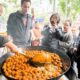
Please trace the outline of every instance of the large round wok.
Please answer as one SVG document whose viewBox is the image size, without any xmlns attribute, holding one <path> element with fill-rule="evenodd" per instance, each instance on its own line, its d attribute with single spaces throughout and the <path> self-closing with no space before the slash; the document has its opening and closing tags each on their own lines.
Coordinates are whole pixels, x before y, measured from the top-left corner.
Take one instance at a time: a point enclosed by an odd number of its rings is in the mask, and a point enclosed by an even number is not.
<svg viewBox="0 0 80 80">
<path fill-rule="evenodd" d="M 27 47 L 27 49 L 34 50 L 44 50 L 49 52 L 53 52 L 59 55 L 62 59 L 63 69 L 63 73 L 59 76 L 58 77 L 49 79 L 50 80 L 56 80 L 66 73 L 70 68 L 71 64 L 70 58 L 67 56 L 67 54 L 55 49 L 53 49 L 46 47 L 40 46 L 38 47 Z M 8 57 L 13 56 L 11 52 L 8 53 L 4 55 L 0 58 L 0 63 L 1 67 L 0 70 L 1 68 L 1 73 L 9 80 L 15 80 L 12 78 L 10 78 L 5 75 L 2 69 L 2 67 L 4 63 Z M 67 67 L 66 68 L 66 66 L 67 66 Z"/>
</svg>

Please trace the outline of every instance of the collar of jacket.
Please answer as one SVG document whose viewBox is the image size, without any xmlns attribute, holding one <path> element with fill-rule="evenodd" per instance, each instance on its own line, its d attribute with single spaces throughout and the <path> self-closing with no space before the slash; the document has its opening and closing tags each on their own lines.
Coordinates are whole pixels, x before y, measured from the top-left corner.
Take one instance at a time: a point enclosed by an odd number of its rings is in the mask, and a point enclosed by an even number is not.
<svg viewBox="0 0 80 80">
<path fill-rule="evenodd" d="M 16 17 L 20 18 L 24 17 L 24 15 L 21 11 L 17 11 L 16 13 Z M 31 15 L 29 13 L 28 16 L 29 17 L 31 18 Z"/>
</svg>

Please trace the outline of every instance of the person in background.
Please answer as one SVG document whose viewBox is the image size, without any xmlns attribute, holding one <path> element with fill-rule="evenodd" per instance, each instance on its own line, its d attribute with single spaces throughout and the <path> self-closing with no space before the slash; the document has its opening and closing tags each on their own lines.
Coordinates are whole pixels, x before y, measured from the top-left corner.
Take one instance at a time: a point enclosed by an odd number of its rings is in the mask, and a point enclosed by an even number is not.
<svg viewBox="0 0 80 80">
<path fill-rule="evenodd" d="M 40 41 L 42 37 L 41 32 L 41 28 L 39 27 L 41 27 L 38 22 L 35 22 L 35 24 L 31 32 L 32 34 L 32 46 L 39 46 L 40 45 Z"/>
<path fill-rule="evenodd" d="M 8 47 L 11 51 L 15 53 L 19 53 L 19 50 L 16 45 L 15 45 L 7 39 L 8 38 L 0 35 L 0 47 L 4 47 L 4 46 Z M 1 53 L 0 52 L 0 54 L 1 54 Z"/>
<path fill-rule="evenodd" d="M 41 41 L 42 42 L 41 45 L 49 47 L 49 48 L 58 49 L 58 43 L 60 39 L 61 39 L 63 38 L 59 35 L 61 35 L 61 31 L 62 31 L 61 27 L 59 27 L 60 17 L 58 13 L 55 13 L 51 15 L 50 20 L 50 24 L 45 26 L 44 27 L 42 31 L 42 35 L 43 37 Z"/>
<path fill-rule="evenodd" d="M 74 25 L 71 30 L 72 30 L 73 38 L 74 42 L 73 46 L 75 51 L 77 49 L 80 39 L 79 34 L 80 36 L 79 28 L 80 27 L 78 27 L 75 25 Z"/>
<path fill-rule="evenodd" d="M 74 41 L 73 50 L 75 62 L 77 63 L 78 76 L 79 80 L 80 78 L 80 36 L 79 27 L 75 26 L 73 26 L 72 29 Z"/>
<path fill-rule="evenodd" d="M 21 0 L 21 11 L 18 11 L 14 13 L 10 14 L 7 25 L 7 31 L 8 35 L 10 35 L 13 40 L 13 43 L 19 47 L 20 48 L 26 48 L 27 46 L 31 46 L 31 36 L 32 22 L 32 18 L 30 14 L 29 13 L 29 12 L 31 8 L 31 1 L 29 0 Z"/>
<path fill-rule="evenodd" d="M 77 78 L 75 71 L 73 69 L 73 61 L 74 63 L 73 55 L 71 51 L 71 50 L 73 47 L 74 40 L 73 39 L 73 35 L 71 29 L 71 21 L 69 20 L 65 20 L 63 26 L 64 31 L 62 32 L 63 36 L 62 34 L 62 39 L 63 40 L 59 41 L 59 46 L 65 49 L 67 54 L 70 58 L 71 62 L 71 67 L 67 73 L 65 74 L 69 79 L 70 80 L 76 80 Z M 71 75 L 70 76 L 70 74 L 71 74 Z"/>
<path fill-rule="evenodd" d="M 65 53 L 66 52 L 72 47 L 73 43 L 73 37 L 71 29 L 71 21 L 69 20 L 65 20 L 63 26 L 62 36 L 61 34 L 62 38 L 63 39 L 59 41 L 59 46 L 65 49 Z"/>
</svg>

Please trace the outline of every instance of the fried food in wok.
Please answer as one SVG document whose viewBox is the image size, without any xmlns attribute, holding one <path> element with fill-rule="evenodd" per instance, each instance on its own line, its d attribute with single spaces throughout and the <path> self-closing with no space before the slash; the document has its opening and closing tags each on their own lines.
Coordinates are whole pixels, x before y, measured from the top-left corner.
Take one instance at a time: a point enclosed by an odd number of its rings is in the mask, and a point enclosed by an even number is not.
<svg viewBox="0 0 80 80">
<path fill-rule="evenodd" d="M 43 64 L 47 63 L 51 63 L 51 56 L 49 54 L 45 53 L 40 53 L 42 54 L 36 54 L 32 59 L 33 62 L 36 63 L 45 63 Z"/>
<path fill-rule="evenodd" d="M 52 78 L 54 78 L 61 75 L 63 73 L 62 68 L 62 64 L 61 59 L 57 54 L 48 52 L 47 51 L 39 50 L 29 50 L 25 52 L 25 54 L 26 56 L 20 54 L 9 57 L 3 65 L 3 67 L 2 68 L 6 76 L 14 78 L 14 80 L 46 80 Z M 34 58 L 36 62 L 36 60 L 39 61 L 41 60 L 44 61 L 45 59 L 40 55 L 44 53 L 45 53 L 49 55 L 49 58 L 48 59 L 52 62 L 50 64 L 46 64 L 43 66 L 38 66 L 36 67 L 32 65 L 28 62 L 29 60 L 29 59 L 33 58 L 34 61 Z M 39 60 L 37 60 L 35 57 L 37 53 L 38 57 L 39 55 L 41 59 Z M 29 53 L 29 54 L 26 53 L 30 52 Z"/>
</svg>

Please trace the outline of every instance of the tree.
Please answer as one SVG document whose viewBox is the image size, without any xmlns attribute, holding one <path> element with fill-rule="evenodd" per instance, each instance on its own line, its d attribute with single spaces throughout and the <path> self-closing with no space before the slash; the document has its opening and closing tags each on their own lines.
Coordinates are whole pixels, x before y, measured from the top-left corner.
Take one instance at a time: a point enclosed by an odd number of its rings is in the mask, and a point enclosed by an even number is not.
<svg viewBox="0 0 80 80">
<path fill-rule="evenodd" d="M 80 13 L 80 0 L 59 0 L 59 7 L 57 7 L 61 9 L 60 10 L 63 16 L 68 17 L 69 17 L 74 20 L 76 16 L 77 13 Z"/>
</svg>

